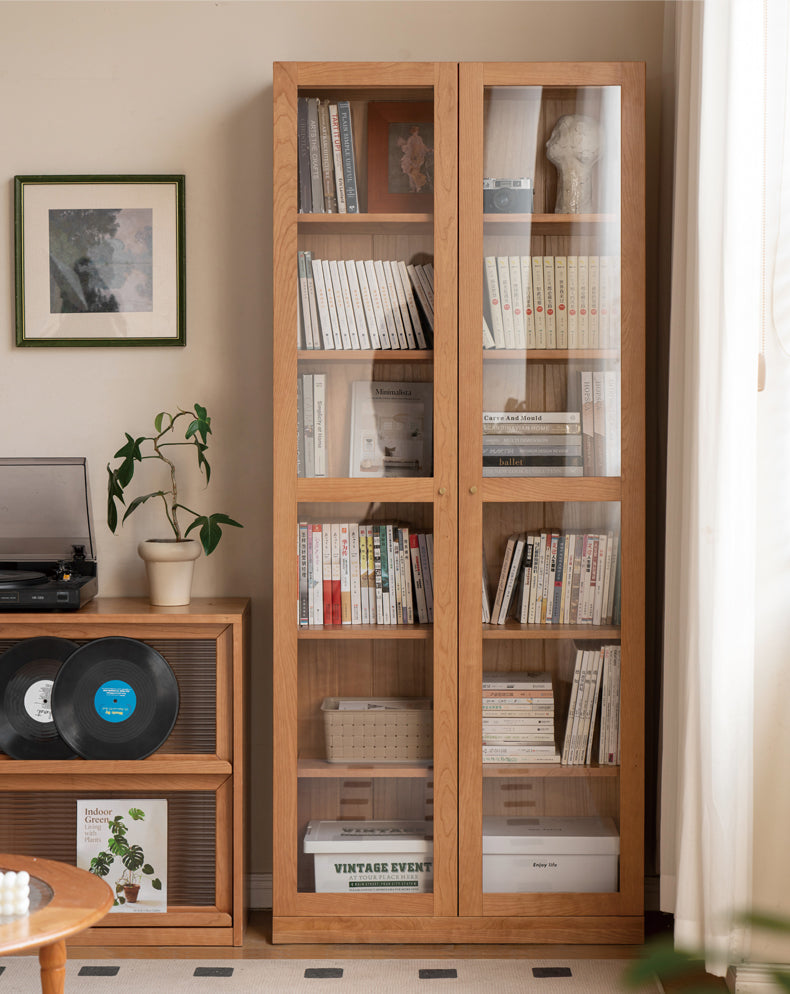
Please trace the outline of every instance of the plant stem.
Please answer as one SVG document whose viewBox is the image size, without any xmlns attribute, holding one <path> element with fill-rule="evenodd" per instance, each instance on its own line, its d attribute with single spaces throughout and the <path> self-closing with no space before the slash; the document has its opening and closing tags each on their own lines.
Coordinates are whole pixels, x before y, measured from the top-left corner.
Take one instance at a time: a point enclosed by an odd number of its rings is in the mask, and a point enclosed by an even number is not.
<svg viewBox="0 0 790 994">
<path fill-rule="evenodd" d="M 163 496 L 165 504 L 166 514 L 175 534 L 177 542 L 182 540 L 177 516 L 178 498 L 175 464 L 162 453 L 159 442 L 164 435 L 173 430 L 175 421 L 186 412 L 181 412 L 171 419 L 170 424 L 152 440 L 154 449 L 158 457 L 168 465 L 170 470 L 172 501 L 169 509 L 166 500 Z"/>
</svg>

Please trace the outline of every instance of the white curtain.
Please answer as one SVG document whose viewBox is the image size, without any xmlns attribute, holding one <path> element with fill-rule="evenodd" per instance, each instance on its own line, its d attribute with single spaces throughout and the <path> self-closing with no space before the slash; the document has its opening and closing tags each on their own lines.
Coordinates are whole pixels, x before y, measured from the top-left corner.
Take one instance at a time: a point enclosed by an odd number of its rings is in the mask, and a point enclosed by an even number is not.
<svg viewBox="0 0 790 994">
<path fill-rule="evenodd" d="M 705 950 L 707 970 L 720 976 L 743 956 L 744 932 L 737 919 L 749 906 L 752 826 L 753 683 L 755 631 L 755 567 L 758 350 L 760 346 L 760 254 L 763 120 L 762 23 L 760 5 L 753 0 L 704 0 L 677 5 L 677 86 L 667 472 L 667 525 L 661 795 L 661 908 L 674 913 L 676 945 Z"/>
</svg>

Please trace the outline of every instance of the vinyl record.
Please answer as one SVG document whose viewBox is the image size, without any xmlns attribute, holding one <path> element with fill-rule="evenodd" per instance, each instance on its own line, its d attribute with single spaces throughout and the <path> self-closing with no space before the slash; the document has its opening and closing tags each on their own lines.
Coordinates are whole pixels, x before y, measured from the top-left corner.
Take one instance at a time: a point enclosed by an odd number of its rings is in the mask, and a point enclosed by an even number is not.
<svg viewBox="0 0 790 994">
<path fill-rule="evenodd" d="M 61 737 L 53 719 L 51 700 L 53 683 L 64 662 L 78 649 L 77 643 L 58 637 L 36 637 L 21 641 L 0 655 L 0 750 L 15 759 L 38 759 L 51 760 L 76 758 L 76 753 Z"/>
<path fill-rule="evenodd" d="M 84 759 L 142 759 L 157 750 L 169 736 L 178 714 L 179 692 L 175 674 L 160 653 L 141 641 L 123 637 L 109 637 L 92 641 L 77 649 L 59 671 L 52 690 L 53 714 L 60 736 Z"/>
</svg>

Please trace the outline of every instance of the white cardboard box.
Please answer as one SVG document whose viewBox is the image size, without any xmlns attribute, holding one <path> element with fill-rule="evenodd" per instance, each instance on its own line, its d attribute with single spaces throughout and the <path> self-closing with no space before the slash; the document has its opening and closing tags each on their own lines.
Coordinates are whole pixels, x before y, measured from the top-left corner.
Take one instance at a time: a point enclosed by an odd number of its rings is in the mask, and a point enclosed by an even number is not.
<svg viewBox="0 0 790 994">
<path fill-rule="evenodd" d="M 619 835 L 612 818 L 589 817 L 483 817 L 483 891 L 487 893 L 522 892 L 614 892 L 618 885 Z"/>
<path fill-rule="evenodd" d="M 433 871 L 433 829 L 431 823 L 416 821 L 309 821 L 304 839 L 304 852 L 314 854 L 315 892 L 392 893 L 413 893 L 428 892 L 432 889 Z"/>
</svg>

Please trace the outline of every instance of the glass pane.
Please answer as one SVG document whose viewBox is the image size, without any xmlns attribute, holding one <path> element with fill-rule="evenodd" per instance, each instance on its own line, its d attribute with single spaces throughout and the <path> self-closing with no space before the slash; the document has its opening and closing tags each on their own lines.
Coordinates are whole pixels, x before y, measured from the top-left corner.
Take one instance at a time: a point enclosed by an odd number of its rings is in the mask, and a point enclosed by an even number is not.
<svg viewBox="0 0 790 994">
<path fill-rule="evenodd" d="M 497 87 L 485 91 L 483 291 L 483 476 L 618 476 L 620 471 L 620 91 L 618 87 L 555 88 Z"/>
<path fill-rule="evenodd" d="M 302 477 L 428 477 L 432 475 L 433 417 L 434 250 L 433 231 L 433 97 L 428 89 L 411 101 L 372 99 L 336 92 L 299 94 L 299 224 L 296 292 L 298 303 L 298 474 Z M 339 113 L 341 133 L 345 112 L 350 136 L 333 138 L 333 124 Z"/>
<path fill-rule="evenodd" d="M 316 504 L 300 505 L 300 636 L 298 644 L 298 839 L 300 890 L 370 892 L 423 892 L 432 890 L 433 717 L 433 606 L 432 505 Z"/>
<path fill-rule="evenodd" d="M 483 647 L 481 672 L 484 891 L 532 892 L 549 891 L 616 891 L 619 845 L 620 575 L 620 505 L 612 502 L 537 503 L 485 503 L 483 524 L 484 546 Z"/>
</svg>

